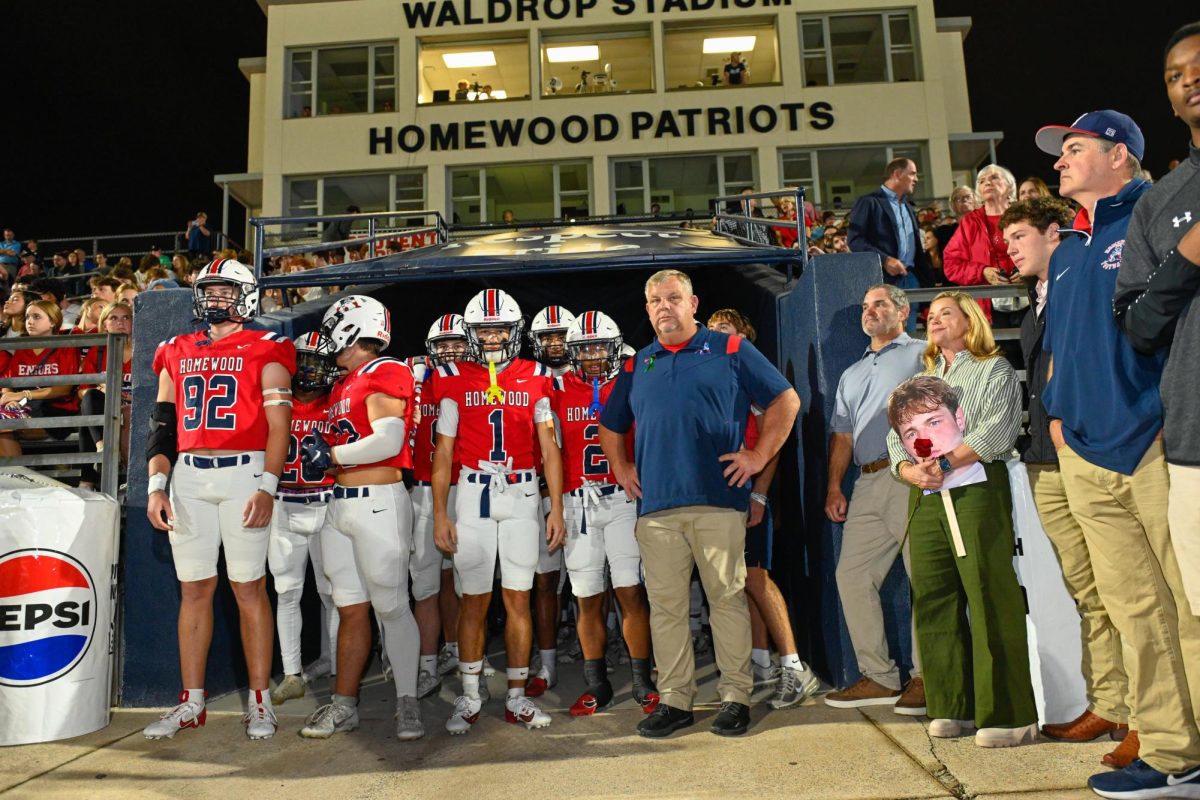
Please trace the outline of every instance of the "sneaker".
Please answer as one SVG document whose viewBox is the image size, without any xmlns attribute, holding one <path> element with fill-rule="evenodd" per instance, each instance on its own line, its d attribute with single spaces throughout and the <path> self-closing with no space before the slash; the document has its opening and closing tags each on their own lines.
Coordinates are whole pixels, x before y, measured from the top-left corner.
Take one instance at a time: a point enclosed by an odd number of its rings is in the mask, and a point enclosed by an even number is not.
<svg viewBox="0 0 1200 800">
<path fill-rule="evenodd" d="M 897 701 L 893 710 L 895 714 L 910 716 L 924 716 L 926 712 L 926 704 L 924 683 L 922 678 L 912 678 Z"/>
<path fill-rule="evenodd" d="M 485 677 L 491 677 L 496 675 L 496 669 L 485 654 L 481 662 L 483 662 L 482 669 L 482 675 Z"/>
<path fill-rule="evenodd" d="M 551 719 L 550 715 L 541 710 L 530 698 L 522 694 L 515 697 L 507 698 L 505 704 L 505 721 L 511 724 L 524 724 L 527 729 L 533 729 L 546 727 L 550 725 Z"/>
<path fill-rule="evenodd" d="M 301 676 L 306 684 L 311 684 L 321 678 L 331 675 L 331 663 L 329 659 L 321 656 L 302 669 Z"/>
<path fill-rule="evenodd" d="M 1029 725 L 1016 727 L 985 727 L 978 730 L 975 737 L 975 742 L 977 746 L 989 748 L 1009 747 L 1032 743 L 1036 741 L 1038 733 L 1038 725 L 1034 723 Z"/>
<path fill-rule="evenodd" d="M 170 739 L 182 729 L 204 727 L 206 720 L 206 709 L 204 705 L 199 703 L 187 702 L 187 692 L 180 692 L 180 704 L 160 716 L 158 720 L 147 725 L 143 731 L 145 738 L 151 740 Z"/>
<path fill-rule="evenodd" d="M 438 675 L 444 676 L 457 670 L 459 666 L 459 660 L 457 655 L 447 646 L 443 645 L 439 652 L 437 666 L 437 671 Z"/>
<path fill-rule="evenodd" d="M 660 702 L 653 713 L 637 724 L 637 731 L 639 735 L 649 738 L 663 738 L 669 736 L 676 731 L 694 724 L 694 715 L 692 711 L 686 711 L 675 708 Z"/>
<path fill-rule="evenodd" d="M 745 733 L 748 729 L 750 721 L 749 707 L 744 704 L 730 701 L 722 703 L 720 711 L 710 727 L 712 733 L 722 736 L 739 736 Z"/>
<path fill-rule="evenodd" d="M 288 700 L 302 698 L 306 691 L 305 680 L 299 675 L 289 674 L 284 677 L 271 692 L 271 699 L 274 705 L 283 704 Z"/>
<path fill-rule="evenodd" d="M 549 689 L 557 685 L 557 676 L 550 676 L 549 671 L 544 668 L 539 670 L 535 676 L 528 681 L 525 692 L 526 696 L 531 697 L 540 697 Z"/>
<path fill-rule="evenodd" d="M 459 695 L 455 700 L 453 713 L 446 723 L 445 728 L 450 735 L 459 735 L 466 734 L 474 723 L 478 721 L 482 705 L 481 700 Z"/>
<path fill-rule="evenodd" d="M 763 667 L 757 664 L 752 662 L 752 670 L 754 685 L 756 689 L 776 682 L 780 676 L 781 667 L 773 663 L 767 667 Z"/>
<path fill-rule="evenodd" d="M 324 739 L 330 738 L 335 732 L 347 732 L 355 730 L 359 725 L 359 715 L 356 707 L 334 702 L 332 702 L 317 709 L 308 719 L 299 733 L 303 738 Z"/>
<path fill-rule="evenodd" d="M 930 736 L 938 738 L 953 738 L 968 734 L 975 730 L 975 723 L 971 720 L 933 719 L 930 723 L 928 730 Z"/>
<path fill-rule="evenodd" d="M 796 706 L 815 693 L 820 687 L 820 682 L 813 672 L 806 667 L 799 670 L 788 667 L 779 667 L 779 680 L 775 695 L 768 702 L 773 709 L 780 710 Z"/>
<path fill-rule="evenodd" d="M 827 705 L 839 708 L 854 708 L 872 705 L 894 705 L 899 699 L 901 692 L 897 690 L 891 690 L 864 676 L 849 688 L 826 695 L 825 700 Z"/>
<path fill-rule="evenodd" d="M 397 697 L 397 710 L 395 715 L 396 723 L 396 737 L 398 741 L 411 741 L 419 739 L 425 735 L 425 731 L 421 717 L 420 705 L 417 697 L 407 696 Z"/>
<path fill-rule="evenodd" d="M 1194 767 L 1188 771 L 1172 774 L 1159 772 L 1140 759 L 1134 759 L 1128 766 L 1120 770 L 1093 775 L 1088 780 L 1088 785 L 1097 795 L 1107 798 L 1150 798 L 1159 797 L 1182 798 L 1200 798 L 1200 767 Z"/>
<path fill-rule="evenodd" d="M 434 673 L 424 670 L 420 670 L 417 678 L 416 693 L 418 698 L 425 698 L 433 694 L 439 690 L 442 684 L 441 677 L 437 674 L 435 669 Z"/>
<path fill-rule="evenodd" d="M 255 692 L 259 699 L 251 704 L 243 720 L 248 738 L 252 740 L 260 740 L 272 738 L 276 733 L 278 725 L 272 706 L 261 702 L 261 692 Z"/>
</svg>

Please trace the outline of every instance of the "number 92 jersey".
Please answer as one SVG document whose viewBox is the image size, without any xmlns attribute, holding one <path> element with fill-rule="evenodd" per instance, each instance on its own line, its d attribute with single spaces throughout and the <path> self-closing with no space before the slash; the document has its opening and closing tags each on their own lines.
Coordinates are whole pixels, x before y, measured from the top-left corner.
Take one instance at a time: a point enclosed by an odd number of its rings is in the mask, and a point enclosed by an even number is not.
<svg viewBox="0 0 1200 800">
<path fill-rule="evenodd" d="M 207 330 L 171 338 L 158 346 L 152 363 L 157 376 L 165 370 L 174 383 L 178 420 L 178 452 L 200 449 L 250 451 L 266 450 L 268 424 L 263 402 L 263 389 L 262 380 L 263 369 L 270 363 L 280 363 L 291 376 L 296 372 L 296 355 L 293 343 L 287 337 L 268 331 L 243 329 L 216 341 L 210 340 Z"/>
<path fill-rule="evenodd" d="M 373 433 L 367 409 L 367 397 L 379 393 L 406 401 L 404 421 L 406 431 L 412 430 L 414 384 L 412 372 L 402 361 L 389 357 L 379 357 L 365 363 L 346 374 L 335 383 L 330 394 L 328 412 L 329 429 L 325 434 L 326 440 L 334 446 L 350 443 Z M 413 468 L 412 451 L 406 436 L 405 445 L 397 455 L 378 463 L 346 465 L 341 468 L 343 472 L 376 467 Z"/>
</svg>

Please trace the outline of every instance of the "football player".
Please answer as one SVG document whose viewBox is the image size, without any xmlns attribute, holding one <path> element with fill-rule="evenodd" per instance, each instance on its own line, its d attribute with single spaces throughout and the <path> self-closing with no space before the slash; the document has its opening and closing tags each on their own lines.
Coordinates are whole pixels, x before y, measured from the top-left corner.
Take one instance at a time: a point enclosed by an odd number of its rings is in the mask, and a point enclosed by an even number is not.
<svg viewBox="0 0 1200 800">
<path fill-rule="evenodd" d="M 487 614 L 497 558 L 500 565 L 502 594 L 507 613 L 505 637 L 508 657 L 505 721 L 535 729 L 550 724 L 550 717 L 525 695 L 532 638 L 529 595 L 537 566 L 542 514 L 535 451 L 540 455 L 552 504 L 545 531 L 551 553 L 560 547 L 563 535 L 561 458 L 550 408 L 550 373 L 544 365 L 518 358 L 524 322 L 518 304 L 502 290 L 488 289 L 473 297 L 463 315 L 473 362 L 439 366 L 436 383 L 439 411 L 433 469 L 434 535 L 438 548 L 453 555 L 455 575 L 462 592 L 458 635 L 463 690 L 445 727 L 452 734 L 465 734 L 479 717 L 484 698 L 480 691 Z M 450 519 L 448 501 L 453 464 L 462 465 L 455 501 L 456 521 Z"/>
<path fill-rule="evenodd" d="M 414 551 L 410 560 L 410 571 L 415 615 L 421 638 L 417 693 L 421 699 L 440 689 L 442 669 L 449 671 L 456 667 L 445 666 L 452 659 L 457 660 L 457 595 L 454 590 L 452 563 L 444 558 L 433 542 L 432 468 L 438 407 L 435 401 L 434 373 L 438 366 L 457 362 L 465 357 L 467 349 L 466 333 L 461 314 L 444 314 L 431 325 L 425 341 L 426 357 L 411 359 L 421 417 L 413 436 L 413 485 L 411 492 L 414 510 Z M 445 652 L 442 656 L 443 664 L 439 669 L 439 636 L 444 630 L 446 634 Z M 456 468 L 451 477 L 450 515 L 453 519 L 454 487 L 458 477 Z M 443 624 L 441 607 L 447 605 L 448 624 Z M 442 590 L 448 588 L 449 598 L 442 596 Z"/>
<path fill-rule="evenodd" d="M 622 334 L 615 322 L 602 312 L 588 311 L 576 319 L 567 333 L 567 347 L 574 370 L 556 378 L 552 406 L 561 427 L 564 473 L 565 562 L 578 605 L 577 630 L 584 657 L 585 690 L 569 711 L 574 716 L 592 715 L 613 701 L 613 688 L 608 679 L 606 659 L 605 590 L 606 563 L 623 619 L 623 633 L 630 655 L 633 695 L 646 713 L 653 713 L 660 699 L 651 679 L 649 609 L 641 578 L 641 560 L 635 534 L 637 507 L 617 482 L 599 445 L 599 416 L 621 365 Z"/>
<path fill-rule="evenodd" d="M 526 687 L 527 696 L 538 697 L 557 683 L 557 632 L 560 613 L 560 593 L 563 587 L 562 551 L 549 552 L 544 535 L 539 540 L 539 563 L 536 571 L 534 596 L 535 626 L 539 651 L 539 668 Z M 547 367 L 555 378 L 571 371 L 566 345 L 566 336 L 576 316 L 560 305 L 551 305 L 540 310 L 532 319 L 528 336 L 535 359 Z M 544 492 L 543 509 L 543 521 L 549 509 L 548 492 Z M 561 431 L 556 425 L 556 432 L 561 447 Z"/>
<path fill-rule="evenodd" d="M 180 729 L 201 727 L 206 721 L 204 677 L 213 624 L 212 599 L 216 584 L 218 552 L 224 549 L 227 574 L 237 602 L 250 691 L 245 726 L 250 739 L 269 739 L 278 729 L 268 687 L 273 647 L 273 625 L 265 578 L 270 523 L 290 437 L 291 381 L 296 359 L 293 342 L 278 334 L 243 327 L 257 313 L 259 292 L 252 270 L 232 259 L 217 259 L 200 270 L 193 284 L 195 318 L 207 324 L 203 330 L 160 343 L 152 365 L 158 377 L 158 394 L 147 445 L 148 483 L 147 515 L 154 528 L 168 533 L 181 594 L 178 628 L 182 689 L 179 704 L 143 730 L 147 739 L 172 738 Z"/>
<path fill-rule="evenodd" d="M 316 710 L 299 733 L 306 738 L 328 738 L 337 732 L 354 730 L 360 722 L 357 707 L 361 677 L 371 650 L 370 607 L 379 621 L 397 695 L 396 738 L 400 741 L 416 740 L 425 734 L 416 693 L 419 635 L 409 604 L 408 578 L 412 538 L 412 502 L 402 482 L 401 469 L 413 467 L 406 432 L 412 427 L 414 386 L 411 370 L 398 359 L 379 356 L 391 341 L 389 312 L 379 301 L 363 295 L 342 297 L 327 310 L 322 323 L 319 353 L 332 357 L 345 374 L 335 382 L 330 394 L 327 416 L 330 434 L 310 433 L 301 440 L 302 462 L 314 470 L 334 469 L 337 481 L 320 535 L 324 566 L 340 616 L 337 646 L 338 670 L 330 703 Z"/>
<path fill-rule="evenodd" d="M 315 331 L 295 338 L 297 369 L 292 381 L 293 401 L 290 438 L 272 523 L 268 555 L 268 562 L 277 595 L 276 620 L 284 677 L 272 692 L 272 700 L 278 704 L 305 695 L 305 676 L 311 680 L 323 674 L 336 674 L 336 645 L 338 616 L 321 558 L 319 533 L 324 521 L 334 482 L 332 475 L 303 463 L 300 455 L 300 441 L 311 432 L 328 433 L 327 415 L 328 395 L 334 374 L 327 359 L 316 351 L 321 336 Z M 310 555 L 318 594 L 322 605 L 320 658 L 305 670 L 301 670 L 301 601 Z"/>
</svg>

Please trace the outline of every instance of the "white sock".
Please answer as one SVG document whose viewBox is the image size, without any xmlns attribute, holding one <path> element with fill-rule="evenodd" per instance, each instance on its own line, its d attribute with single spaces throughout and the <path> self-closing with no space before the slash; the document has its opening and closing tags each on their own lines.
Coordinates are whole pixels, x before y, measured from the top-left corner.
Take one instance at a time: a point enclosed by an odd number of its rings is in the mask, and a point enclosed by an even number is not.
<svg viewBox="0 0 1200 800">
<path fill-rule="evenodd" d="M 754 665 L 764 669 L 770 667 L 770 657 L 769 650 L 765 649 L 753 648 L 751 652 L 751 659 Z"/>
<path fill-rule="evenodd" d="M 523 682 L 527 680 L 529 671 L 528 667 L 510 667 L 506 669 L 507 680 L 512 681 L 521 681 Z"/>
<path fill-rule="evenodd" d="M 551 683 L 556 676 L 556 649 L 540 649 L 541 663 L 541 668 L 540 672 L 549 677 Z"/>
<path fill-rule="evenodd" d="M 340 695 L 335 693 L 331 695 L 331 701 L 336 704 L 351 708 L 356 708 L 358 704 L 358 697 L 352 696 Z"/>
<path fill-rule="evenodd" d="M 474 699 L 479 699 L 479 690 L 480 674 L 482 670 L 482 660 L 471 662 L 464 662 L 460 661 L 460 670 L 463 688 L 463 694 L 468 697 Z"/>
<path fill-rule="evenodd" d="M 186 696 L 184 702 L 190 703 L 202 707 L 205 705 L 205 694 L 204 689 L 200 688 L 201 689 L 190 689 L 186 690 Z"/>
<path fill-rule="evenodd" d="M 510 687 L 507 692 L 507 699 L 509 700 L 525 696 L 526 693 L 524 687 Z"/>
<path fill-rule="evenodd" d="M 272 709 L 272 703 L 269 688 L 261 690 L 249 690 L 248 695 L 248 705 L 252 706 L 260 702 L 266 709 Z"/>
<path fill-rule="evenodd" d="M 419 669 L 432 674 L 436 673 L 437 667 L 437 655 L 421 655 L 419 662 Z"/>
<path fill-rule="evenodd" d="M 787 668 L 799 671 L 803 671 L 807 668 L 796 653 L 781 655 L 780 660 L 781 667 Z"/>
</svg>

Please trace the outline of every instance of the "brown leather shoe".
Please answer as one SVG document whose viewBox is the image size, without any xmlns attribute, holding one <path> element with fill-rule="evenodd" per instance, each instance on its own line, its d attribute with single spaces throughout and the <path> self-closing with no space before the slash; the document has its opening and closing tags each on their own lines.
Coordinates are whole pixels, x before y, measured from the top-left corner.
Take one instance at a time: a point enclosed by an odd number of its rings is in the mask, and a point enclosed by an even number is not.
<svg viewBox="0 0 1200 800">
<path fill-rule="evenodd" d="M 1102 757 L 1102 764 L 1118 769 L 1123 769 L 1139 756 L 1140 744 L 1137 730 L 1130 730 L 1124 740 L 1111 752 Z"/>
<path fill-rule="evenodd" d="M 1088 742 L 1093 741 L 1107 734 L 1114 740 L 1122 740 L 1128 731 L 1128 725 L 1110 722 L 1089 711 L 1085 710 L 1079 717 L 1067 723 L 1047 724 L 1042 727 L 1042 733 L 1047 737 L 1055 740 L 1071 742 Z"/>
<path fill-rule="evenodd" d="M 891 705 L 896 703 L 901 694 L 899 690 L 891 690 L 866 677 L 862 677 L 853 685 L 847 689 L 826 695 L 825 701 L 827 705 L 840 708 L 852 708 L 873 705 Z"/>
<path fill-rule="evenodd" d="M 926 700 L 923 679 L 919 678 L 911 678 L 894 707 L 894 713 L 909 716 L 926 716 Z"/>
</svg>

